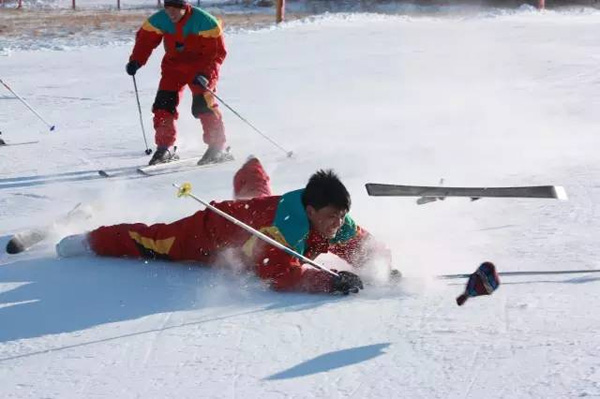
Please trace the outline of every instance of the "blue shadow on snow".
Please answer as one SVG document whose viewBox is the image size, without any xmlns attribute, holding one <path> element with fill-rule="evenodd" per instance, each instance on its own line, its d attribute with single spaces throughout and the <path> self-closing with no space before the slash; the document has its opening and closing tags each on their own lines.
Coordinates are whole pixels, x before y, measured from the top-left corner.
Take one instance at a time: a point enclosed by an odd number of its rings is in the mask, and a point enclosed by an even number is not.
<svg viewBox="0 0 600 399">
<path fill-rule="evenodd" d="M 295 378 L 328 371 L 373 359 L 385 353 L 383 350 L 388 347 L 390 343 L 377 344 L 336 351 L 325 354 L 297 365 L 287 370 L 275 374 L 264 379 L 266 380 L 277 380 Z"/>
<path fill-rule="evenodd" d="M 92 257 L 61 259 L 51 258 L 17 260 L 11 263 L 0 265 L 0 284 L 4 285 L 5 291 L 0 293 L 0 343 L 15 340 L 76 331 L 107 323 L 129 320 L 155 314 L 185 310 L 210 309 L 212 314 L 208 317 L 205 313 L 189 318 L 189 322 L 160 328 L 163 330 L 221 320 L 253 313 L 272 311 L 301 311 L 332 302 L 331 296 L 302 294 L 286 294 L 276 293 L 264 288 L 255 278 L 188 264 L 155 261 L 146 263 L 142 261 Z M 121 338 L 116 337 L 74 345 L 81 346 Z M 123 335 L 139 335 L 157 331 L 152 329 Z M 10 358 L 27 357 L 44 351 L 16 355 Z M 54 351 L 68 347 L 48 348 Z M 6 284 L 21 284 L 12 288 Z"/>
</svg>

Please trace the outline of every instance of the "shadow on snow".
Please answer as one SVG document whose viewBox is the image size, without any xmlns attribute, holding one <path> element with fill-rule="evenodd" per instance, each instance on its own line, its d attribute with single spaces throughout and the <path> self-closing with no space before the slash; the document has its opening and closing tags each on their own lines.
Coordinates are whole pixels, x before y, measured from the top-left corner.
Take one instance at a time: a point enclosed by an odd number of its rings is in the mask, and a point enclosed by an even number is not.
<svg viewBox="0 0 600 399">
<path fill-rule="evenodd" d="M 324 354 L 295 366 L 289 369 L 265 378 L 265 380 L 277 380 L 295 378 L 328 371 L 373 359 L 385 353 L 383 350 L 392 344 L 389 343 L 382 343 L 371 345 L 353 348 L 336 351 Z"/>
<path fill-rule="evenodd" d="M 164 330 L 221 320 L 253 313 L 272 311 L 301 311 L 332 302 L 331 295 L 287 294 L 275 293 L 263 287 L 256 278 L 247 274 L 237 275 L 228 271 L 222 271 L 190 265 L 156 261 L 150 262 L 131 260 L 87 257 L 89 258 L 22 260 L 0 266 L 0 285 L 13 284 L 20 286 L 0 293 L 0 343 L 15 340 L 76 331 L 107 323 L 129 320 L 155 314 L 178 311 L 217 308 L 224 309 L 215 316 L 196 316 L 195 320 L 159 329 Z M 113 340 L 125 336 L 146 334 L 158 330 L 150 329 L 116 337 L 78 344 L 72 347 Z M 66 346 L 0 359 L 2 361 L 67 348 Z M 228 310 L 227 305 L 236 307 Z"/>
<path fill-rule="evenodd" d="M 40 186 L 54 183 L 99 180 L 106 179 L 106 177 L 101 176 L 98 169 L 85 170 L 65 172 L 50 174 L 13 177 L 0 179 L 0 190 L 7 189 L 30 187 Z M 106 172 L 116 174 L 120 176 L 125 175 L 135 177 L 143 177 L 138 174 L 136 175 L 136 167 L 118 167 L 105 169 Z"/>
</svg>

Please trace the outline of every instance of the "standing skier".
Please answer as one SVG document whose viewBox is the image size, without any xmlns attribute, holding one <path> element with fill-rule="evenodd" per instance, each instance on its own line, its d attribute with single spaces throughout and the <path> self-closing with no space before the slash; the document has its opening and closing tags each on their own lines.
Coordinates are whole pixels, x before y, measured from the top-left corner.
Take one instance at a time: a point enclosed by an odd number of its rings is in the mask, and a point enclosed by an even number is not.
<svg viewBox="0 0 600 399">
<path fill-rule="evenodd" d="M 221 25 L 216 18 L 199 8 L 191 6 L 184 0 L 164 0 L 164 9 L 150 16 L 137 32 L 135 45 L 126 68 L 127 73 L 132 76 L 147 62 L 153 50 L 163 41 L 165 52 L 161 65 L 161 78 L 153 106 L 156 150 L 149 164 L 168 162 L 174 155 L 174 146 L 177 134 L 175 122 L 178 117 L 177 109 L 183 89 L 187 85 L 193 94 L 192 115 L 201 120 L 204 142 L 209 146 L 198 164 L 220 162 L 232 156 L 225 149 L 226 141 L 222 116 L 212 95 L 206 88 L 215 91 L 219 75 L 219 69 L 226 56 L 226 52 Z"/>
<path fill-rule="evenodd" d="M 218 264 L 224 250 L 233 249 L 248 268 L 278 291 L 295 291 L 325 293 L 356 293 L 363 287 L 361 279 L 353 272 L 341 271 L 336 275 L 304 265 L 295 257 L 265 242 L 207 208 L 170 224 L 147 225 L 140 223 L 104 226 L 85 234 L 65 237 L 57 245 L 57 255 L 64 257 L 92 254 L 103 256 L 145 258 L 179 261 L 195 261 L 207 265 Z M 252 157 L 234 176 L 234 190 L 235 200 L 212 203 L 215 207 L 310 259 L 327 252 L 335 254 L 357 269 L 377 259 L 382 259 L 391 272 L 391 255 L 389 250 L 374 240 L 368 232 L 357 225 L 348 214 L 351 203 L 350 196 L 344 185 L 332 171 L 318 171 L 311 176 L 306 187 L 280 196 L 272 195 L 268 176 L 258 159 Z"/>
</svg>

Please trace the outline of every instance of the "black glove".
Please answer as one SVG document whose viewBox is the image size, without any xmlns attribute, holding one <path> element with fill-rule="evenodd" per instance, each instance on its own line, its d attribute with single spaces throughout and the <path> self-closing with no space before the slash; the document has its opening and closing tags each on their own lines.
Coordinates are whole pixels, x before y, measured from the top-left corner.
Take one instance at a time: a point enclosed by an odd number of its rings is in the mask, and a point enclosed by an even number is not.
<svg viewBox="0 0 600 399">
<path fill-rule="evenodd" d="M 358 293 L 360 289 L 363 289 L 363 284 L 359 276 L 353 273 L 346 271 L 337 272 L 338 276 L 333 276 L 333 293 L 341 293 L 347 295 L 350 293 Z"/>
<path fill-rule="evenodd" d="M 204 88 L 208 88 L 209 82 L 207 78 L 203 75 L 202 74 L 198 74 L 194 79 L 193 83 L 201 86 Z"/>
<path fill-rule="evenodd" d="M 134 76 L 139 68 L 141 68 L 141 66 L 137 61 L 133 60 L 131 61 L 129 61 L 126 66 L 126 71 L 128 75 L 133 76 Z"/>
</svg>

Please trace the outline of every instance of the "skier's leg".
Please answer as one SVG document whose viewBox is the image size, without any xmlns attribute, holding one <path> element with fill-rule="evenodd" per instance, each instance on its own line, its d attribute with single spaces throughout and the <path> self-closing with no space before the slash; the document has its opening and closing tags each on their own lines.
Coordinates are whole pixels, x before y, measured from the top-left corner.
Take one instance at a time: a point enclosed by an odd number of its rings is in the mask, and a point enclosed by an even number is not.
<svg viewBox="0 0 600 399">
<path fill-rule="evenodd" d="M 175 144 L 177 132 L 176 130 L 175 121 L 178 117 L 177 113 L 160 108 L 161 105 L 157 106 L 157 104 L 163 104 L 169 102 L 173 103 L 177 97 L 177 93 L 164 91 L 159 91 L 156 97 L 155 106 L 153 109 L 154 116 L 153 120 L 155 131 L 155 144 L 159 147 L 170 147 Z"/>
<path fill-rule="evenodd" d="M 236 173 L 233 180 L 234 190 L 234 199 L 244 199 L 271 196 L 272 192 L 270 185 L 270 177 L 264 169 L 260 161 L 255 157 L 250 157 L 247 161 Z"/>
<path fill-rule="evenodd" d="M 149 226 L 141 223 L 133 224 L 122 224 L 110 226 L 104 226 L 90 232 L 87 237 L 91 250 L 96 254 L 102 256 L 162 259 L 179 261 L 190 260 L 205 262 L 210 261 L 208 257 L 213 248 L 208 238 L 210 234 L 204 234 L 204 230 L 206 211 L 200 211 L 188 217 L 169 224 L 155 224 Z"/>
<path fill-rule="evenodd" d="M 213 95 L 200 86 L 196 85 L 190 85 L 193 94 L 192 113 L 194 117 L 200 119 L 203 130 L 203 141 L 211 148 L 219 150 L 223 150 L 226 142 L 225 131 L 221 112 L 220 111 Z"/>
<path fill-rule="evenodd" d="M 152 109 L 154 114 L 155 142 L 158 147 L 170 147 L 175 144 L 177 132 L 175 122 L 178 118 L 177 108 L 179 104 L 180 96 L 182 89 L 184 85 L 176 75 L 171 73 L 167 73 L 163 71 L 154 103 Z"/>
</svg>

